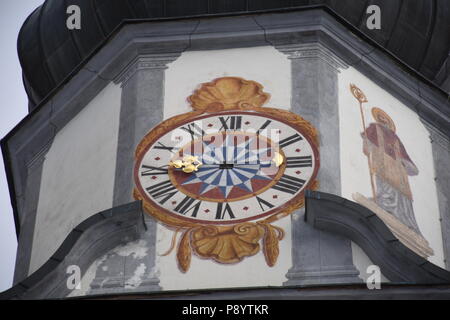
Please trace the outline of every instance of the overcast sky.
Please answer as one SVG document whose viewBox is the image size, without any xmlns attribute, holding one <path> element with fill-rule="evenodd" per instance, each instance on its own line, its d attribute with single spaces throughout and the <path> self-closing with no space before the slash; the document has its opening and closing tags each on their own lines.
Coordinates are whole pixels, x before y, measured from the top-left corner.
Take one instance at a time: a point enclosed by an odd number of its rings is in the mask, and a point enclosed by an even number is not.
<svg viewBox="0 0 450 320">
<path fill-rule="evenodd" d="M 36 7 L 43 3 L 43 0 L 0 0 L 0 38 L 2 50 L 0 52 L 1 69 L 0 78 L 0 101 L 2 101 L 0 108 L 0 137 L 4 137 L 27 113 L 28 100 L 22 83 L 21 70 L 17 54 L 17 38 L 20 28 L 27 17 Z M 3 158 L 1 158 L 0 177 L 0 292 L 10 288 L 12 284 L 17 243 L 13 217 L 8 188 L 3 162 Z"/>
</svg>

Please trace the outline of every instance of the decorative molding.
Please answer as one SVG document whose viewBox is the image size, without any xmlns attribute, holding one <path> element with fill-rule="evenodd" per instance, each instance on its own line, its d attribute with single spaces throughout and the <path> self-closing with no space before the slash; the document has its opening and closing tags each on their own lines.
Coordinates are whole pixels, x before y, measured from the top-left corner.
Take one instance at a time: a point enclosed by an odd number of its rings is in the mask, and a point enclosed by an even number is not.
<svg viewBox="0 0 450 320">
<path fill-rule="evenodd" d="M 114 80 L 114 83 L 119 84 L 123 87 L 130 78 L 139 70 L 164 70 L 168 68 L 167 64 L 168 64 L 176 60 L 181 54 L 181 52 L 176 53 L 149 54 L 142 54 L 137 57 L 125 68 L 118 75 Z"/>
<path fill-rule="evenodd" d="M 450 93 L 450 51 L 444 63 L 437 74 L 434 79 L 434 82 L 440 85 L 444 90 L 447 89 L 447 93 Z M 447 86 L 447 88 L 444 87 Z"/>
<path fill-rule="evenodd" d="M 420 118 L 420 119 L 430 133 L 430 139 L 431 143 L 435 143 L 441 147 L 450 154 L 450 137 L 449 137 L 427 121 L 426 119 Z"/>
<path fill-rule="evenodd" d="M 300 286 L 302 287 L 310 285 L 325 284 L 329 285 L 336 284 L 349 284 L 353 283 L 355 284 L 360 283 L 363 281 L 358 277 L 360 273 L 353 265 L 331 266 L 311 267 L 290 269 L 286 276 L 289 279 L 282 285 L 287 286 Z"/>
<path fill-rule="evenodd" d="M 306 222 L 315 228 L 338 234 L 351 240 L 360 246 L 372 261 L 372 262 L 380 267 L 381 273 L 393 282 L 423 284 L 450 284 L 450 272 L 443 269 L 431 263 L 408 248 L 399 241 L 380 218 L 372 211 L 358 204 L 343 198 L 327 193 L 309 191 L 305 194 L 306 202 Z"/>
<path fill-rule="evenodd" d="M 45 144 L 44 144 L 38 152 L 26 163 L 26 168 L 27 166 L 28 170 L 32 170 L 36 167 L 34 166 L 40 165 L 45 161 L 45 157 L 50 149 L 53 143 L 53 139 L 52 139 Z"/>
<path fill-rule="evenodd" d="M 145 229 L 141 203 L 137 201 L 125 205 L 100 212 L 88 218 L 73 229 L 48 261 L 37 270 L 12 288 L 0 293 L 0 300 L 23 299 L 65 298 L 71 291 L 67 287 L 66 283 L 67 275 L 66 270 L 69 265 L 79 265 L 82 275 L 97 258 L 122 243 L 132 241 L 139 238 Z"/>
<path fill-rule="evenodd" d="M 381 290 L 368 290 L 366 283 L 361 284 L 335 285 L 329 286 L 323 285 L 319 287 L 306 287 L 300 288 L 295 286 L 279 288 L 275 287 L 263 288 L 252 288 L 212 289 L 207 290 L 203 289 L 184 291 L 150 292 L 133 293 L 132 295 L 120 294 L 121 293 L 77 298 L 84 300 L 97 299 L 110 300 L 126 299 L 149 300 L 215 300 L 219 301 L 230 300 L 317 300 L 416 300 L 437 300 L 450 299 L 450 285 L 422 285 L 400 284 L 382 284 Z M 167 316 L 170 317 L 170 310 Z"/>
<path fill-rule="evenodd" d="M 287 55 L 289 59 L 319 59 L 326 63 L 340 73 L 340 69 L 346 69 L 349 67 L 344 61 L 339 58 L 331 51 L 319 42 L 314 43 L 305 43 L 282 45 L 277 45 L 274 47 L 281 52 Z"/>
<path fill-rule="evenodd" d="M 15 266 L 14 279 L 14 283 L 16 283 L 27 277 L 29 271 L 34 238 L 34 233 L 41 183 L 42 174 L 45 158 L 53 142 L 53 136 L 49 141 L 40 148 L 25 164 L 26 177 L 24 192 L 20 200 L 22 208 L 19 214 L 20 220 L 20 228 L 25 233 L 20 233 L 18 239 L 18 243 Z"/>
</svg>

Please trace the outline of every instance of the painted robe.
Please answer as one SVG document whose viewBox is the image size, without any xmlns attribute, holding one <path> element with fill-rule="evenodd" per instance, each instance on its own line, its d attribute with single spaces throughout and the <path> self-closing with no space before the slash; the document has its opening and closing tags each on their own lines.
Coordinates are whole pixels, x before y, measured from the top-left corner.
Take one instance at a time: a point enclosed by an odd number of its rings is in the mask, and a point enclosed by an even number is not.
<svg viewBox="0 0 450 320">
<path fill-rule="evenodd" d="M 404 146 L 394 131 L 387 127 L 378 123 L 373 123 L 366 129 L 366 134 L 362 134 L 364 141 L 364 152 L 369 158 L 371 165 L 371 174 L 375 176 L 376 186 L 376 204 L 386 211 L 392 214 L 408 227 L 420 234 L 415 217 L 412 203 L 413 199 L 409 183 L 408 176 L 413 176 L 419 173 L 418 169 L 409 156 Z"/>
</svg>

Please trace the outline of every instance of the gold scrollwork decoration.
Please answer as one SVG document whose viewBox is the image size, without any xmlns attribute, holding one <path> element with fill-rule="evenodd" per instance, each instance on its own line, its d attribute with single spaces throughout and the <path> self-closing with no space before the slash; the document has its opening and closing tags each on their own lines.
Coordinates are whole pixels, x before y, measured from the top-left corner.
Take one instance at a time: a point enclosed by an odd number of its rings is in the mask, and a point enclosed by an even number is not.
<svg viewBox="0 0 450 320">
<path fill-rule="evenodd" d="M 142 200 L 144 211 L 151 215 L 170 229 L 177 233 L 182 232 L 177 247 L 176 257 L 180 271 L 188 272 L 193 254 L 204 259 L 211 259 L 222 264 L 234 264 L 263 250 L 267 265 L 271 267 L 275 266 L 279 255 L 279 243 L 284 237 L 283 229 L 272 224 L 304 206 L 304 196 L 299 196 L 287 203 L 275 213 L 259 221 L 239 223 L 232 225 L 224 225 L 206 224 L 183 219 L 167 213 L 155 204 L 146 200 L 136 187 L 133 194 L 136 200 Z M 188 99 L 194 111 L 172 117 L 164 121 L 148 133 L 136 148 L 135 155 L 137 159 L 141 157 L 151 143 L 174 128 L 179 124 L 194 120 L 203 114 L 230 110 L 251 111 L 279 119 L 301 129 L 302 133 L 317 150 L 319 145 L 318 132 L 311 124 L 300 116 L 286 110 L 266 107 L 261 107 L 270 99 L 270 94 L 263 92 L 263 86 L 255 81 L 251 81 L 236 77 L 223 77 L 201 85 Z M 312 180 L 308 188 L 314 190 L 318 188 L 318 180 Z M 366 97 L 355 88 L 353 92 L 358 98 L 362 100 Z M 282 166 L 284 158 L 280 157 L 272 160 Z M 164 255 L 169 254 L 175 246 L 176 234 L 170 249 Z"/>
<path fill-rule="evenodd" d="M 360 103 L 364 103 L 368 102 L 367 98 L 363 91 L 358 87 L 354 84 L 350 84 L 350 90 L 353 95 Z"/>
<path fill-rule="evenodd" d="M 228 110 L 243 110 L 255 107 L 259 107 L 266 103 L 270 98 L 270 94 L 263 92 L 263 86 L 256 82 L 237 77 L 224 77 L 213 80 L 212 82 L 202 84 L 188 99 L 193 109 L 197 111 L 208 112 L 208 113 L 217 112 Z"/>
<path fill-rule="evenodd" d="M 191 245 L 197 255 L 202 258 L 213 259 L 218 262 L 228 264 L 237 263 L 246 257 L 251 256 L 259 252 L 260 248 L 259 241 L 264 234 L 264 230 L 258 224 L 247 222 L 229 226 L 219 226 L 209 225 L 195 228 L 192 233 Z"/>
</svg>

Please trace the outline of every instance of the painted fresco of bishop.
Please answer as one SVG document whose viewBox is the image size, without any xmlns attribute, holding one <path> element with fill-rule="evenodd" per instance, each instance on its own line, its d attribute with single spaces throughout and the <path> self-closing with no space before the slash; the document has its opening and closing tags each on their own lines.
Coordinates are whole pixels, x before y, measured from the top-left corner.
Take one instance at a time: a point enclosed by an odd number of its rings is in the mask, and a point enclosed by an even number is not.
<svg viewBox="0 0 450 320">
<path fill-rule="evenodd" d="M 419 171 L 417 167 L 409 156 L 403 144 L 396 133 L 396 127 L 394 122 L 388 114 L 381 109 L 376 107 L 372 109 L 372 115 L 376 122 L 370 124 L 362 134 L 364 154 L 368 157 L 369 161 L 370 172 L 375 178 L 374 200 L 379 207 L 392 214 L 407 226 L 418 234 L 420 233 L 415 217 L 413 207 L 413 198 L 409 183 L 409 176 L 413 176 L 418 175 Z"/>
</svg>

